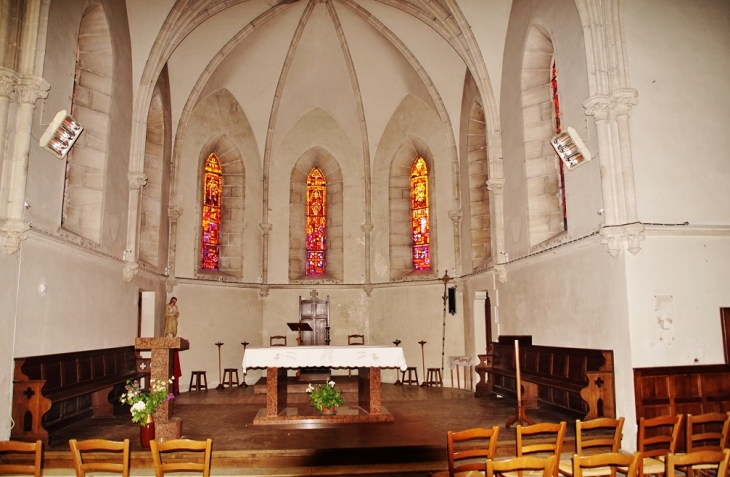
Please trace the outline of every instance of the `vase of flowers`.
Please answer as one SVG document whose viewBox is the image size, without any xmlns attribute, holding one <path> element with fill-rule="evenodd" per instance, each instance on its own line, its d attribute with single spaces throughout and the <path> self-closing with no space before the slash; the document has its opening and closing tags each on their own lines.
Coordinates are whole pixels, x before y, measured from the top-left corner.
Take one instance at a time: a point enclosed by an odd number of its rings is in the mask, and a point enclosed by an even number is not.
<svg viewBox="0 0 730 477">
<path fill-rule="evenodd" d="M 319 384 L 314 386 L 310 383 L 305 391 L 309 394 L 310 405 L 315 408 L 321 413 L 325 415 L 332 415 L 336 413 L 336 408 L 344 403 L 344 400 L 342 396 L 342 390 L 335 388 L 335 381 L 330 381 L 324 384 Z"/>
<path fill-rule="evenodd" d="M 153 415 L 160 405 L 174 399 L 174 394 L 168 391 L 166 382 L 152 378 L 150 381 L 150 388 L 146 391 L 141 389 L 138 380 L 128 380 L 125 387 L 125 391 L 120 398 L 120 403 L 131 405 L 132 422 L 140 424 L 141 428 L 140 433 L 140 438 L 143 449 L 150 449 L 149 440 L 154 439 L 155 431 Z M 174 377 L 167 381 L 172 384 Z"/>
</svg>

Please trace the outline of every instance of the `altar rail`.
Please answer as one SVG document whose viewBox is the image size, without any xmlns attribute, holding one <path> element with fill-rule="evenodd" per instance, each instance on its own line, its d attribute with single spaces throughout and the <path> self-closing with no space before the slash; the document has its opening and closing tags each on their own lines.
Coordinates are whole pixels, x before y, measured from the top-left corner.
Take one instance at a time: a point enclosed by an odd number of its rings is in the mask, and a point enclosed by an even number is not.
<svg viewBox="0 0 730 477">
<path fill-rule="evenodd" d="M 592 419 L 598 417 L 615 417 L 613 354 L 611 350 L 554 347 L 531 345 L 520 345 L 520 356 L 523 405 L 528 408 L 543 407 L 573 418 L 584 419 Z M 486 371 L 489 375 L 486 389 L 491 392 L 516 398 L 515 351 L 513 343 L 490 343 L 488 347 Z"/>
<path fill-rule="evenodd" d="M 136 379 L 149 376 L 149 361 L 139 357 L 133 346 L 122 347 L 27 357 L 15 358 L 14 378 L 13 385 L 14 391 L 12 413 L 15 424 L 11 431 L 11 439 L 34 442 L 39 439 L 48 444 L 54 432 L 90 416 L 113 416 L 114 406 L 123 391 L 126 379 Z"/>
</svg>

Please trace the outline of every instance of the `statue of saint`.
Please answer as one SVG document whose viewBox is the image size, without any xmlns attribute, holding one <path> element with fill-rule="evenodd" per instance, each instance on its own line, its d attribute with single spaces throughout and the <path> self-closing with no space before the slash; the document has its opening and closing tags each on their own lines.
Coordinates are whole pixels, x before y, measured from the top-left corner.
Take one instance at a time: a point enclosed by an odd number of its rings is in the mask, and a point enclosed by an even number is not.
<svg viewBox="0 0 730 477">
<path fill-rule="evenodd" d="M 165 329 L 162 337 L 169 337 L 167 336 L 176 337 L 177 335 L 177 328 L 178 324 L 179 312 L 177 305 L 176 306 L 177 298 L 173 296 L 168 303 L 165 308 Z"/>
</svg>

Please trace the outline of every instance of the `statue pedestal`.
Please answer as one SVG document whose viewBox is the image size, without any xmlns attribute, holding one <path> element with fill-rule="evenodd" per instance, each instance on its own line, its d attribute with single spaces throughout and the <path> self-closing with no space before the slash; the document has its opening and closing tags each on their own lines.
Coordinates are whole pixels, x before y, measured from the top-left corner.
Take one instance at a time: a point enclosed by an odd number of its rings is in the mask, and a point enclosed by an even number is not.
<svg viewBox="0 0 730 477">
<path fill-rule="evenodd" d="M 134 347 L 138 350 L 151 350 L 151 379 L 167 383 L 169 393 L 171 390 L 169 380 L 173 373 L 173 350 L 189 350 L 189 342 L 182 338 L 160 337 L 158 338 L 136 338 Z M 174 403 L 174 399 L 159 406 L 154 415 L 156 426 L 156 438 L 167 440 L 181 437 L 182 421 L 178 418 L 172 418 Z"/>
</svg>

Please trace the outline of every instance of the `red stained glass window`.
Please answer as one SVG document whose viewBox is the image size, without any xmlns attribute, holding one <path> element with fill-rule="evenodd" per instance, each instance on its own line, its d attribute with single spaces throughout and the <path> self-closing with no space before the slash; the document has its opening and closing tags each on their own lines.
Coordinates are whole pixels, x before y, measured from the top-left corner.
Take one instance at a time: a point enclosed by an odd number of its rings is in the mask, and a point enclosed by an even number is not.
<svg viewBox="0 0 730 477">
<path fill-rule="evenodd" d="M 410 175 L 410 197 L 412 228 L 413 254 L 413 266 L 414 270 L 431 270 L 430 255 L 430 231 L 429 208 L 428 172 L 425 160 L 419 156 L 414 162 Z"/>
<path fill-rule="evenodd" d="M 310 275 L 324 275 L 326 267 L 326 180 L 321 170 L 315 167 L 310 173 L 307 180 L 306 197 L 306 267 L 305 274 Z"/>
<path fill-rule="evenodd" d="M 222 171 L 219 160 L 215 154 L 211 154 L 206 161 L 205 166 L 203 184 L 204 184 L 201 249 L 201 268 L 211 270 L 218 270 L 219 257 L 220 253 L 220 232 L 221 220 L 222 188 L 223 182 Z"/>
<path fill-rule="evenodd" d="M 562 130 L 561 123 L 561 116 L 558 95 L 558 87 L 556 67 L 555 61 L 553 60 L 551 68 L 551 76 L 550 80 L 552 101 L 554 110 L 555 120 L 555 134 L 559 134 Z M 564 230 L 567 230 L 567 217 L 566 196 L 564 170 L 565 168 L 563 161 L 558 158 L 559 172 L 559 194 L 560 194 L 559 198 L 563 219 L 563 224 Z"/>
</svg>

